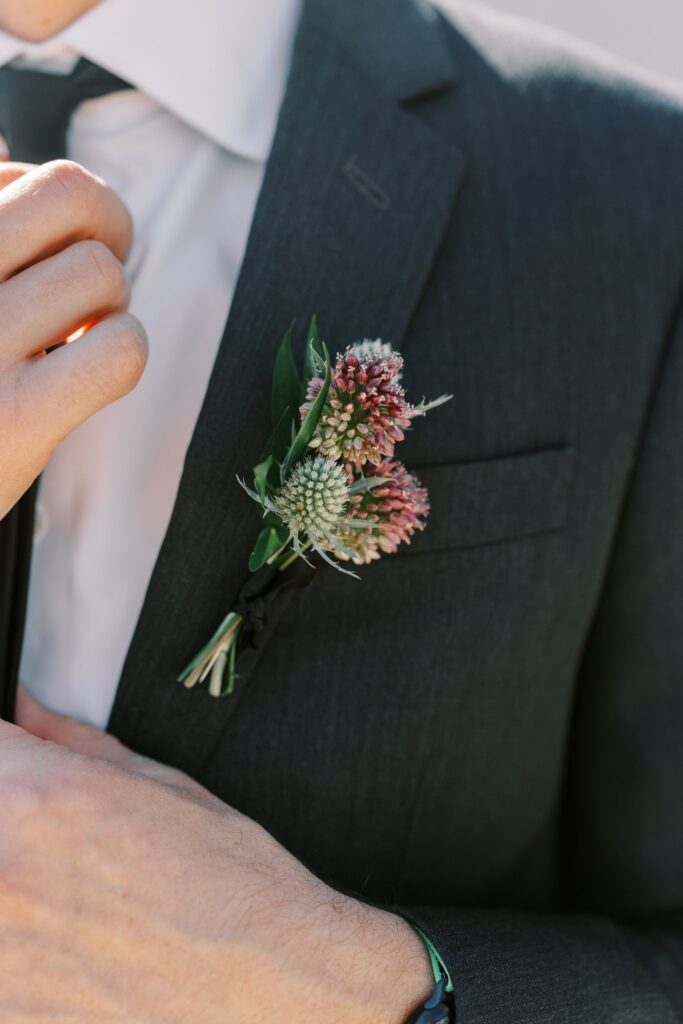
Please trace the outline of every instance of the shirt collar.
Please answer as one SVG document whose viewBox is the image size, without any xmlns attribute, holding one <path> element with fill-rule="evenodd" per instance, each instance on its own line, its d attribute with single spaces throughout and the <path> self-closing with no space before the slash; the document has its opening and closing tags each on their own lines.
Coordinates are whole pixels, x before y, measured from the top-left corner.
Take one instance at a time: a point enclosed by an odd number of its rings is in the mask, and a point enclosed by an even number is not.
<svg viewBox="0 0 683 1024">
<path fill-rule="evenodd" d="M 302 0 L 156 0 L 102 0 L 99 4 L 56 36 L 42 44 L 29 44 L 0 30 L 0 66 L 23 54 L 33 59 L 68 47 L 121 77 L 222 146 L 251 160 L 266 160 L 271 145 L 284 92 Z"/>
</svg>

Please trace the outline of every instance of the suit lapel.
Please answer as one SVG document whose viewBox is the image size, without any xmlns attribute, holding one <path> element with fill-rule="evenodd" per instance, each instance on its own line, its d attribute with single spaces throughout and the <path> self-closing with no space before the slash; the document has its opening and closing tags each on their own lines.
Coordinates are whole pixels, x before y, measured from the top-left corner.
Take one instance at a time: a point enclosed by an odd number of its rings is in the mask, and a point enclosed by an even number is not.
<svg viewBox="0 0 683 1024">
<path fill-rule="evenodd" d="M 178 672 L 204 642 L 231 606 L 248 573 L 247 560 L 259 525 L 252 508 L 234 480 L 256 462 L 269 432 L 269 389 L 274 352 L 293 315 L 301 318 L 300 342 L 306 318 L 314 311 L 333 352 L 362 336 L 380 336 L 397 344 L 407 328 L 442 236 L 463 169 L 463 157 L 400 103 L 451 85 L 454 76 L 437 28 L 408 0 L 373 0 L 366 3 L 308 0 L 299 28 L 288 86 L 232 308 L 207 393 L 186 460 L 177 500 L 126 662 L 108 728 L 132 747 L 197 776 L 236 706 L 239 695 L 216 701 L 203 688 L 187 691 L 175 681 Z"/>
</svg>

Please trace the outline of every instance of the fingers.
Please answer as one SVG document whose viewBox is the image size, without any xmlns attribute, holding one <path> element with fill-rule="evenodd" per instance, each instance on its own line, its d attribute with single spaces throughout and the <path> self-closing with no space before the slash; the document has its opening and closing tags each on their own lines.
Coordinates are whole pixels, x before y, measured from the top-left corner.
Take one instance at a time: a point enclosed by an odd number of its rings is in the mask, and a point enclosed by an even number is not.
<svg viewBox="0 0 683 1024">
<path fill-rule="evenodd" d="M 129 249 L 132 233 L 130 214 L 121 199 L 99 179 L 77 164 L 67 161 L 53 161 L 22 174 L 0 191 L 0 280 L 6 280 L 18 270 L 50 255 L 79 240 L 95 238 L 104 243 L 119 260 L 124 260 Z"/>
<path fill-rule="evenodd" d="M 125 205 L 103 181 L 70 161 L 56 161 L 40 166 L 0 162 L 0 517 L 16 502 L 66 435 L 92 414 L 127 393 L 137 383 L 147 359 L 147 336 L 137 320 L 122 313 L 128 304 L 129 290 L 122 264 L 131 242 L 131 220 Z M 45 355 L 45 351 L 85 327 L 85 333 L 70 345 Z"/>
<path fill-rule="evenodd" d="M 22 405 L 22 420 L 26 423 L 33 423 L 46 432 L 47 447 L 51 450 L 69 433 L 97 411 L 128 393 L 137 384 L 146 363 L 148 349 L 146 332 L 137 319 L 125 313 L 105 318 L 76 340 L 44 357 L 27 364 L 24 369 L 24 401 Z"/>
<path fill-rule="evenodd" d="M 30 171 L 34 170 L 36 165 L 16 162 L 0 162 L 0 189 L 2 189 Z"/>
<path fill-rule="evenodd" d="M 37 702 L 21 685 L 17 691 L 16 712 L 17 726 L 10 727 L 19 735 L 23 732 L 41 740 L 52 742 L 76 754 L 111 764 L 119 768 L 192 793 L 203 792 L 197 783 L 178 772 L 132 751 L 110 734 L 73 718 L 54 713 Z"/>
<path fill-rule="evenodd" d="M 76 754 L 108 763 L 128 772 L 132 772 L 189 796 L 196 801 L 201 799 L 210 805 L 215 801 L 200 784 L 181 772 L 132 751 L 111 735 L 101 730 L 72 718 L 54 713 L 37 702 L 21 685 L 17 691 L 16 710 L 16 726 L 0 722 L 0 743 L 3 738 L 3 728 L 7 726 L 7 738 L 17 738 L 28 734 L 40 740 L 52 742 Z"/>
<path fill-rule="evenodd" d="M 92 240 L 79 242 L 15 275 L 0 288 L 0 324 L 11 325 L 11 330 L 4 333 L 0 350 L 0 362 L 33 355 L 63 340 L 84 324 L 92 323 L 109 314 L 126 309 L 129 298 L 129 285 L 122 265 L 103 243 Z"/>
<path fill-rule="evenodd" d="M 96 728 L 72 718 L 54 713 L 40 704 L 21 686 L 17 691 L 16 712 L 17 725 L 35 737 L 45 741 L 51 741 L 75 753 L 107 761 L 125 768 L 133 755 L 114 737 Z"/>
<path fill-rule="evenodd" d="M 0 719 L 0 750 L 2 749 L 1 744 L 8 740 L 13 740 L 26 735 L 26 730 L 17 724 L 11 723 Z"/>
</svg>

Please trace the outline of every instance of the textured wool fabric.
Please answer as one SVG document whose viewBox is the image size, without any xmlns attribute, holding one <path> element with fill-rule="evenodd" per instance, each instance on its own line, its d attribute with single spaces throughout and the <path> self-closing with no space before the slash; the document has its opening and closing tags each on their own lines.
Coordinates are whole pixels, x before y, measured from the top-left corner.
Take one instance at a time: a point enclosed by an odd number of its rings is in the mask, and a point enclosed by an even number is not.
<svg viewBox="0 0 683 1024">
<path fill-rule="evenodd" d="M 136 750 L 178 766 L 257 821 L 330 884 L 413 918 L 435 943 L 452 973 L 460 1024 L 671 1024 L 683 1018 L 683 352 L 683 107 L 679 98 L 555 38 L 475 7 L 456 5 L 452 22 L 408 0 L 308 0 L 301 25 L 287 93 L 227 330 L 187 459 L 176 505 L 123 674 L 108 728 Z M 365 334 L 390 340 L 406 357 L 405 386 L 415 399 L 451 390 L 456 398 L 412 430 L 400 453 L 430 489 L 434 509 L 427 531 L 400 553 L 366 568 L 359 583 L 325 570 L 281 604 L 259 648 L 241 655 L 235 695 L 222 702 L 175 684 L 175 676 L 227 612 L 243 584 L 258 521 L 233 479 L 255 462 L 268 432 L 269 372 L 279 337 L 295 314 L 299 348 L 312 311 L 334 351 Z"/>
</svg>

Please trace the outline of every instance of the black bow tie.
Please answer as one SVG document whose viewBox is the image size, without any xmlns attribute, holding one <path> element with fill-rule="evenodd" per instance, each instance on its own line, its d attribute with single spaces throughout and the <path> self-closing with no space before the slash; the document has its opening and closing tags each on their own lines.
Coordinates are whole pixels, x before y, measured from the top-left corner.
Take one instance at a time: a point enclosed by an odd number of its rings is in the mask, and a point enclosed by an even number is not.
<svg viewBox="0 0 683 1024">
<path fill-rule="evenodd" d="M 56 74 L 9 65 L 0 68 L 0 131 L 7 142 L 11 159 L 23 162 L 40 163 L 66 156 L 66 136 L 70 120 L 75 110 L 83 101 L 131 88 L 130 84 L 82 57 L 69 75 Z"/>
</svg>

